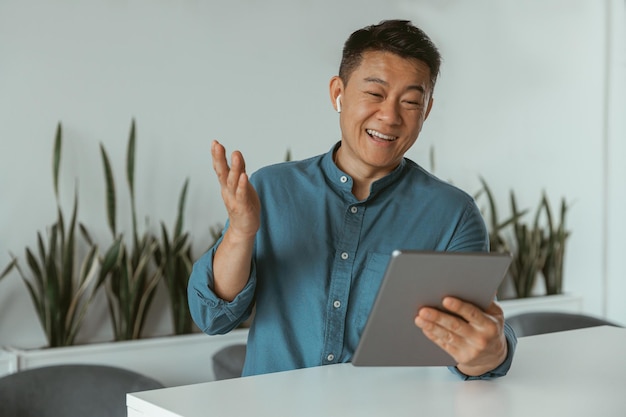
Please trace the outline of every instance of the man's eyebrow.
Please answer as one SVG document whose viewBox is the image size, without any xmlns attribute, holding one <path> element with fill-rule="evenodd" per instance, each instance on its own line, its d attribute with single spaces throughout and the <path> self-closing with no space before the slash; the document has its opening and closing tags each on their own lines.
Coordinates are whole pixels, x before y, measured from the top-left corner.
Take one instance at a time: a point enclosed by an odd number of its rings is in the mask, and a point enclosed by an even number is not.
<svg viewBox="0 0 626 417">
<path fill-rule="evenodd" d="M 384 86 L 388 86 L 390 84 L 384 80 L 377 77 L 367 77 L 363 79 L 366 82 L 379 84 Z M 425 89 L 424 86 L 420 85 L 411 85 L 407 87 L 407 90 L 416 90 L 422 93 L 425 93 Z"/>
<path fill-rule="evenodd" d="M 375 83 L 383 85 L 388 86 L 388 83 L 382 79 L 375 77 L 366 77 L 363 81 Z"/>
</svg>

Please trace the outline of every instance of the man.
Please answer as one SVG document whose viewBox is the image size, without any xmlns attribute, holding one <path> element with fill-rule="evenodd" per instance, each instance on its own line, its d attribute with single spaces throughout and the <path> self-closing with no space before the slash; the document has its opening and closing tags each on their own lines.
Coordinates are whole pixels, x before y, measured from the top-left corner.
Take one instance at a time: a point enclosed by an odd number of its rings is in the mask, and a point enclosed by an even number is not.
<svg viewBox="0 0 626 417">
<path fill-rule="evenodd" d="M 345 43 L 339 74 L 330 80 L 330 99 L 339 115 L 342 139 L 325 155 L 263 168 L 248 179 L 242 154 L 234 151 L 229 168 L 224 146 L 214 141 L 211 148 L 213 163 L 229 218 L 224 233 L 216 245 L 195 264 L 189 283 L 189 305 L 194 320 L 205 333 L 226 333 L 248 318 L 256 304 L 255 316 L 250 329 L 243 375 L 248 375 L 351 361 L 392 251 L 398 249 L 445 251 L 488 251 L 488 237 L 482 217 L 472 198 L 461 190 L 439 180 L 403 156 L 415 142 L 434 102 L 432 96 L 441 60 L 437 49 L 423 32 L 406 21 L 386 21 L 354 32 Z M 443 305 L 457 316 L 431 308 L 421 308 L 414 321 L 425 335 L 448 352 L 459 364 L 451 370 L 466 379 L 498 377 L 505 374 L 510 366 L 516 341 L 513 331 L 505 325 L 501 308 L 494 302 L 485 310 L 448 296 Z"/>
</svg>

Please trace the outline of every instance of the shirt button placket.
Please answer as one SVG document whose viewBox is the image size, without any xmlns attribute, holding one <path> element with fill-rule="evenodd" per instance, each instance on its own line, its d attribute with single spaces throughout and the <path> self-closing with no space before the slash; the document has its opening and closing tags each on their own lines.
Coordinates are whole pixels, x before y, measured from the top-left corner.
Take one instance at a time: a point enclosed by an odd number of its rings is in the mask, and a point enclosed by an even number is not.
<svg viewBox="0 0 626 417">
<path fill-rule="evenodd" d="M 342 361 L 346 323 L 351 276 L 356 254 L 358 237 L 361 229 L 364 211 L 364 207 L 354 203 L 346 205 L 343 213 L 342 236 L 338 242 L 339 250 L 334 264 L 329 294 L 329 301 L 327 313 L 328 320 L 325 335 L 325 352 L 321 359 L 323 364 L 330 364 Z M 344 175 L 339 181 L 346 184 L 351 180 Z"/>
</svg>

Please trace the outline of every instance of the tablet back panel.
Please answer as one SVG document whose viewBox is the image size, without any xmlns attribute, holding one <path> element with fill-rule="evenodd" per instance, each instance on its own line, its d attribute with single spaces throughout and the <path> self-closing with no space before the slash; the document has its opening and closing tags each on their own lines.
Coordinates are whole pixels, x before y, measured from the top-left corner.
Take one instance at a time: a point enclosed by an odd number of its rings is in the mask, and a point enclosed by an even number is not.
<svg viewBox="0 0 626 417">
<path fill-rule="evenodd" d="M 430 306 L 442 309 L 441 301 L 446 296 L 454 296 L 470 302 L 484 309 L 488 307 L 495 296 L 498 287 L 506 274 L 511 258 L 509 254 L 491 253 L 394 251 L 392 255 L 380 288 L 352 361 L 354 366 L 452 366 L 456 364 L 452 357 L 424 336 L 421 330 L 413 323 L 420 307 Z"/>
</svg>

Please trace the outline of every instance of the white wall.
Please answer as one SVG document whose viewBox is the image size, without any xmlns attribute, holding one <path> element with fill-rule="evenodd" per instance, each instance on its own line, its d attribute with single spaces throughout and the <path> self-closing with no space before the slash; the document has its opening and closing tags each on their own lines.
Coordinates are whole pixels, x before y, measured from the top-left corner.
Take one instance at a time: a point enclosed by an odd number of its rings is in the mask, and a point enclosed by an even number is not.
<svg viewBox="0 0 626 417">
<path fill-rule="evenodd" d="M 572 204 L 567 223 L 573 233 L 568 244 L 565 290 L 584 295 L 584 310 L 626 323 L 626 307 L 623 302 L 626 274 L 621 261 L 626 224 L 621 217 L 626 204 L 623 184 L 626 151 L 624 147 L 624 2 L 619 0 L 536 0 L 524 2 L 405 0 L 378 2 L 319 0 L 218 1 L 112 0 L 81 2 L 65 0 L 0 1 L 0 267 L 9 262 L 9 251 L 23 257 L 23 247 L 35 245 L 36 233 L 55 219 L 51 174 L 51 151 L 56 123 L 62 121 L 65 133 L 61 184 L 62 204 L 69 213 L 75 179 L 79 178 L 80 216 L 104 246 L 110 242 L 105 220 L 103 183 L 98 145 L 105 144 L 117 173 L 121 225 L 127 227 L 129 216 L 123 162 L 131 118 L 136 118 L 138 130 L 137 191 L 139 217 L 150 215 L 150 225 L 174 221 L 178 193 L 186 176 L 191 178 L 186 219 L 199 248 L 209 242 L 208 228 L 225 219 L 211 167 L 208 147 L 213 138 L 244 152 L 250 170 L 282 160 L 288 147 L 296 160 L 327 151 L 339 137 L 336 117 L 328 97 L 328 80 L 337 72 L 343 40 L 356 28 L 388 18 L 408 18 L 427 31 L 440 48 L 445 60 L 435 96 L 435 107 L 410 157 L 427 166 L 430 146 L 436 149 L 436 173 L 473 193 L 479 189 L 478 176 L 483 175 L 500 198 L 502 217 L 508 212 L 508 191 L 514 189 L 521 205 L 535 209 L 544 188 L 556 205 L 562 196 Z M 38 346 L 45 343 L 24 284 L 15 273 L 0 283 L 0 345 Z M 107 340 L 111 335 L 102 298 L 81 340 Z M 168 333 L 168 324 L 155 324 L 151 332 Z M 166 310 L 160 313 L 167 323 Z"/>
<path fill-rule="evenodd" d="M 609 29 L 608 39 L 609 45 L 609 56 L 607 72 L 606 99 L 606 116 L 607 140 L 605 168 L 607 180 L 605 184 L 607 199 L 605 223 L 606 237 L 605 245 L 606 263 L 606 270 L 604 276 L 605 284 L 605 291 L 607 302 L 603 311 L 610 317 L 614 317 L 622 322 L 626 320 L 626 303 L 624 302 L 626 294 L 626 262 L 624 262 L 624 243 L 623 234 L 626 229 L 626 187 L 623 182 L 626 177 L 626 101 L 626 1 L 609 3 L 607 21 Z"/>
</svg>

